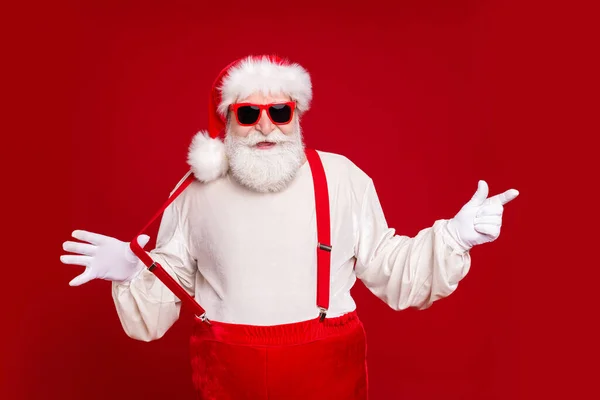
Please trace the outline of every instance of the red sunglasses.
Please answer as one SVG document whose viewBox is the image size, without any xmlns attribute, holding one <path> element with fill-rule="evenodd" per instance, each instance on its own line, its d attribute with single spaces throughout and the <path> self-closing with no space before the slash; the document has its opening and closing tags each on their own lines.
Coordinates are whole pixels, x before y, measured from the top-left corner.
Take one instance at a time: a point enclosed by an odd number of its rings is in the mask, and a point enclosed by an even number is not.
<svg viewBox="0 0 600 400">
<path fill-rule="evenodd" d="M 235 114 L 238 124 L 242 126 L 250 126 L 256 124 L 262 114 L 262 110 L 267 110 L 267 114 L 274 125 L 283 125 L 289 123 L 293 116 L 295 108 L 295 102 L 279 102 L 277 103 L 264 104 L 244 103 L 231 104 L 230 108 Z"/>
</svg>

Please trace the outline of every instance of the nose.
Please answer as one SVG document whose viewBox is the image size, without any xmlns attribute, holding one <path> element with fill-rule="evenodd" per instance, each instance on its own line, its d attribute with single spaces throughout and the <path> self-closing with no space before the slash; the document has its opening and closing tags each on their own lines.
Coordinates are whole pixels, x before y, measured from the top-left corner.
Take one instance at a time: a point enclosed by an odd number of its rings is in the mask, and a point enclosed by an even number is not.
<svg viewBox="0 0 600 400">
<path fill-rule="evenodd" d="M 257 130 L 261 132 L 262 134 L 266 136 L 268 135 L 273 131 L 275 127 L 274 125 L 267 114 L 267 110 L 262 110 L 260 118 L 257 125 Z"/>
</svg>

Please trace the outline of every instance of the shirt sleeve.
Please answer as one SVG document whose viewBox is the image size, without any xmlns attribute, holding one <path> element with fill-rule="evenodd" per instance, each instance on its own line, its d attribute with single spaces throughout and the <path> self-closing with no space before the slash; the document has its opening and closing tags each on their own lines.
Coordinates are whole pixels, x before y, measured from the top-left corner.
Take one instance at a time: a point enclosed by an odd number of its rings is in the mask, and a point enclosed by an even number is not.
<svg viewBox="0 0 600 400">
<path fill-rule="evenodd" d="M 431 227 L 421 230 L 414 238 L 395 234 L 395 229 L 388 226 L 372 181 L 370 179 L 365 192 L 358 220 L 358 232 L 356 236 L 355 251 L 356 260 L 355 269 L 357 276 L 371 292 L 395 310 L 400 310 L 412 307 L 419 309 L 429 308 L 434 301 L 448 296 L 456 290 L 459 281 L 466 276 L 470 268 L 471 260 L 469 252 L 464 250 L 451 236 L 446 227 L 448 220 L 437 220 Z"/>
<path fill-rule="evenodd" d="M 112 295 L 119 319 L 126 334 L 130 337 L 138 340 L 149 341 L 161 338 L 179 317 L 181 302 L 143 263 L 139 261 L 143 267 L 140 271 L 131 281 L 124 283 L 112 282 Z M 159 263 L 190 295 L 194 296 L 197 267 L 196 261 L 188 250 L 182 229 L 180 212 L 175 199 L 167 208 L 163 214 L 157 235 L 156 248 L 148 252 L 151 258 Z"/>
</svg>

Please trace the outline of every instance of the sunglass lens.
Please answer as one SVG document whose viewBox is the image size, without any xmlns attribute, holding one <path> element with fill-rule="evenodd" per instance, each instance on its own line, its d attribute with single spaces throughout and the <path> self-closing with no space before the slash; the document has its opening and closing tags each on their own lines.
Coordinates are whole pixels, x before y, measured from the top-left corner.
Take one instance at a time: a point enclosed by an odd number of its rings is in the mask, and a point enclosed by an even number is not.
<svg viewBox="0 0 600 400">
<path fill-rule="evenodd" d="M 254 124 L 258 120 L 260 113 L 260 108 L 253 106 L 242 106 L 237 109 L 237 113 L 238 119 L 240 124 Z"/>
<path fill-rule="evenodd" d="M 285 123 L 289 122 L 291 118 L 292 110 L 290 106 L 285 104 L 278 104 L 270 107 L 269 112 L 272 119 L 275 123 Z"/>
</svg>

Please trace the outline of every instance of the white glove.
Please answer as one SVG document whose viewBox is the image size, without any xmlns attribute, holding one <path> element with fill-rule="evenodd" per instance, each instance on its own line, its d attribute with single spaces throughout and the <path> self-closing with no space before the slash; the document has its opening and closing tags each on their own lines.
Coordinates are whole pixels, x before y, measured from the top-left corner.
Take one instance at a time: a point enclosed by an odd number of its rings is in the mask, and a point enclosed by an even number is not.
<svg viewBox="0 0 600 400">
<path fill-rule="evenodd" d="M 128 282 L 145 266 L 131 250 L 128 242 L 124 242 L 114 238 L 82 230 L 76 230 L 71 234 L 74 238 L 91 243 L 90 244 L 70 241 L 63 242 L 63 250 L 81 255 L 61 255 L 60 260 L 65 264 L 72 264 L 84 266 L 86 270 L 69 282 L 69 286 L 78 286 L 95 279 L 102 279 L 119 282 Z M 139 235 L 138 242 L 142 248 L 149 242 L 149 235 Z"/>
<path fill-rule="evenodd" d="M 518 190 L 512 189 L 508 190 L 503 193 L 487 198 L 489 190 L 487 183 L 481 179 L 478 183 L 478 189 L 470 201 L 466 203 L 456 215 L 452 219 L 448 221 L 447 228 L 454 239 L 466 250 L 470 250 L 473 246 L 494 241 L 499 237 L 502 221 L 503 205 L 516 198 L 519 194 Z"/>
</svg>

